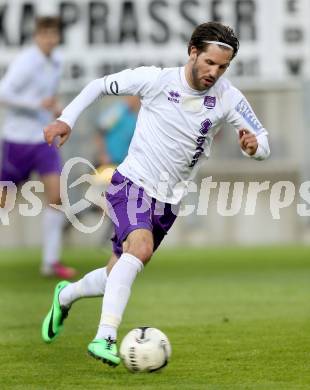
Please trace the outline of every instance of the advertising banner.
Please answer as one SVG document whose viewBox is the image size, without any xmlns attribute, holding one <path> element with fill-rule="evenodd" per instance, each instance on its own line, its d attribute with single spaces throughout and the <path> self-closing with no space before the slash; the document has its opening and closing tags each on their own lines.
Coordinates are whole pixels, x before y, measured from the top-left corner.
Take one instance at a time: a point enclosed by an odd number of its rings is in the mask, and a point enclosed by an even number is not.
<svg viewBox="0 0 310 390">
<path fill-rule="evenodd" d="M 23 46 L 28 44 L 31 37 L 35 16 L 51 14 L 60 16 L 62 25 L 62 43 L 60 49 L 63 53 L 66 64 L 64 78 L 67 83 L 83 82 L 130 67 L 136 67 L 142 65 L 152 65 L 169 67 L 184 64 L 187 60 L 187 43 L 196 24 L 211 20 L 223 22 L 233 27 L 240 39 L 240 52 L 229 69 L 230 76 L 242 79 L 271 80 L 285 80 L 298 77 L 308 78 L 310 74 L 310 0 L 143 0 L 87 0 L 65 1 L 51 0 L 44 2 L 37 0 L 0 1 L 0 76 L 5 71 L 6 67 Z"/>
</svg>

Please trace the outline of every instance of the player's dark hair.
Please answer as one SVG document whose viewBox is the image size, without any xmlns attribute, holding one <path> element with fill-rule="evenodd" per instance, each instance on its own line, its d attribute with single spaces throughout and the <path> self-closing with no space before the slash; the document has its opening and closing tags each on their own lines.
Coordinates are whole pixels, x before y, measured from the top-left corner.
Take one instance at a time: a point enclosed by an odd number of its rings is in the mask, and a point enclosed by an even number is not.
<svg viewBox="0 0 310 390">
<path fill-rule="evenodd" d="M 224 43 L 230 45 L 233 49 L 233 58 L 235 57 L 238 51 L 239 47 L 239 41 L 234 32 L 232 28 L 221 23 L 217 22 L 206 22 L 196 27 L 192 35 L 188 45 L 188 54 L 190 54 L 191 47 L 193 46 L 197 48 L 199 53 L 205 50 L 208 45 L 205 41 L 216 41 Z"/>
<path fill-rule="evenodd" d="M 36 18 L 35 27 L 35 33 L 39 32 L 40 30 L 47 29 L 54 29 L 60 31 L 61 25 L 60 18 L 56 16 L 42 16 Z"/>
</svg>

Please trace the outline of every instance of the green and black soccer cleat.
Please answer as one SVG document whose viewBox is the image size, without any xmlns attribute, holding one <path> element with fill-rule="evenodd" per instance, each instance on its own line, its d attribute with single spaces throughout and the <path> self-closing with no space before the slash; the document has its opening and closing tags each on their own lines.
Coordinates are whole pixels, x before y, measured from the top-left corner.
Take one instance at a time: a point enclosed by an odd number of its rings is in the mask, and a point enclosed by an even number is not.
<svg viewBox="0 0 310 390">
<path fill-rule="evenodd" d="M 42 326 L 42 336 L 43 340 L 47 343 L 51 343 L 58 334 L 59 334 L 63 327 L 63 323 L 68 314 L 69 309 L 60 306 L 59 299 L 59 294 L 62 289 L 71 283 L 67 281 L 60 281 L 56 286 L 54 292 L 53 300 L 51 308 L 44 320 Z"/>
<path fill-rule="evenodd" d="M 115 341 L 110 339 L 96 339 L 91 342 L 88 346 L 88 353 L 93 357 L 98 360 L 101 360 L 102 362 L 114 367 L 120 364 L 121 359 L 118 355 L 117 347 Z"/>
</svg>

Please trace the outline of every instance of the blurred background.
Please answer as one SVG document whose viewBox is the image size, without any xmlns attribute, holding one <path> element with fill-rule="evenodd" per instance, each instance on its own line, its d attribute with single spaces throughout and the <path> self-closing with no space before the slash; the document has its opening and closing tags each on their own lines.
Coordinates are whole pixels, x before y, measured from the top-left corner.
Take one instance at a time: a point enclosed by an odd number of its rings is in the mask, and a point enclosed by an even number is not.
<svg viewBox="0 0 310 390">
<path fill-rule="evenodd" d="M 252 161 L 242 156 L 235 132 L 229 128 L 223 128 L 214 143 L 211 157 L 200 172 L 197 179 L 198 190 L 202 179 L 211 176 L 218 187 L 210 191 L 210 198 L 202 192 L 190 193 L 184 201 L 184 205 L 193 205 L 195 212 L 188 216 L 179 218 L 163 245 L 257 245 L 291 243 L 308 243 L 310 239 L 309 204 L 299 194 L 301 183 L 310 180 L 310 136 L 309 132 L 310 110 L 310 2 L 306 0 L 113 0 L 40 1 L 0 0 L 0 75 L 4 74 L 6 68 L 23 46 L 28 44 L 31 37 L 34 19 L 38 15 L 59 15 L 62 22 L 62 42 L 60 49 L 64 57 L 65 67 L 60 90 L 61 101 L 65 105 L 91 80 L 126 68 L 147 65 L 170 67 L 186 64 L 187 58 L 187 43 L 195 26 L 205 21 L 214 20 L 232 25 L 240 40 L 240 51 L 226 75 L 246 96 L 263 125 L 270 132 L 271 159 L 263 162 Z M 107 97 L 89 108 L 80 118 L 70 140 L 62 149 L 64 162 L 77 155 L 95 163 L 96 158 L 96 143 L 94 139 L 101 112 L 109 108 L 119 98 Z M 40 242 L 40 214 L 34 217 L 20 217 L 17 205 L 26 201 L 19 199 L 11 213 L 9 226 L 0 226 L 0 247 L 37 246 Z M 273 184 L 280 181 L 294 183 L 295 193 L 288 205 L 279 210 L 280 218 L 276 218 L 270 207 L 271 191 Z M 72 246 L 101 246 L 106 222 L 93 234 L 83 234 L 70 225 L 65 234 L 65 244 Z M 247 187 L 250 181 L 270 182 L 269 189 L 259 193 L 254 215 L 245 215 Z M 245 187 L 240 211 L 229 217 L 220 210 L 229 210 L 232 197 L 233 183 L 245 181 Z M 70 199 L 73 204 L 83 198 L 87 189 L 84 184 L 70 189 Z M 86 225 L 93 226 L 100 220 L 100 214 L 91 211 L 92 206 L 81 218 Z M 220 182 L 231 182 L 228 202 L 218 197 Z M 89 169 L 80 164 L 74 167 L 70 180 L 74 181 Z M 203 215 L 197 216 L 197 201 L 202 205 L 208 205 Z M 285 183 L 281 195 L 284 206 L 287 193 Z M 304 204 L 305 211 L 301 217 L 297 204 Z M 0 127 L 4 112 L 0 110 Z"/>
</svg>

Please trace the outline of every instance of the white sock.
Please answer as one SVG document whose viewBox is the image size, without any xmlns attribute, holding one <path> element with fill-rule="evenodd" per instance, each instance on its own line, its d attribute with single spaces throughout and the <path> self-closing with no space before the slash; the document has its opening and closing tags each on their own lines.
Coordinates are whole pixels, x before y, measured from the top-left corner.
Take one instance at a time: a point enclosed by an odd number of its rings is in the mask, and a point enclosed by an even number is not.
<svg viewBox="0 0 310 390">
<path fill-rule="evenodd" d="M 59 295 L 59 301 L 61 306 L 69 307 L 77 300 L 81 298 L 88 297 L 92 297 L 103 296 L 105 291 L 107 276 L 106 267 L 104 267 L 93 271 L 85 275 L 83 278 L 76 282 L 70 284 L 65 287 L 61 291 Z"/>
<path fill-rule="evenodd" d="M 112 269 L 107 280 L 105 294 L 103 301 L 101 319 L 95 339 L 102 339 L 110 337 L 110 338 L 115 340 L 117 336 L 117 329 L 120 323 L 130 295 L 132 285 L 137 275 L 143 268 L 143 263 L 136 257 L 128 253 L 123 253 Z"/>
<path fill-rule="evenodd" d="M 64 221 L 64 217 L 63 213 L 58 210 L 54 209 L 50 207 L 46 207 L 43 212 L 43 268 L 49 268 L 58 261 L 59 261 L 61 248 L 62 238 L 62 230 Z"/>
</svg>

